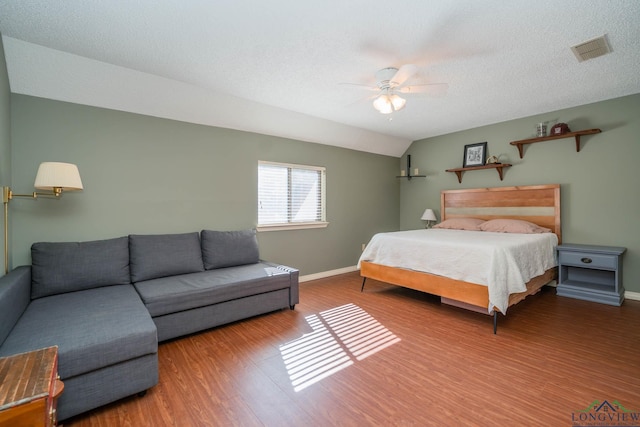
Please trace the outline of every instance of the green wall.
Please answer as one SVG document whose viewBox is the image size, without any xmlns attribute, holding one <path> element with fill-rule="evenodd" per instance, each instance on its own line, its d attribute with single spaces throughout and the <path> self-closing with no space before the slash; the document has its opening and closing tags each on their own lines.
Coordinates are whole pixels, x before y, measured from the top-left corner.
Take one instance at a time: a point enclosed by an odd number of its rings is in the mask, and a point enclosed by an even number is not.
<svg viewBox="0 0 640 427">
<path fill-rule="evenodd" d="M 9 82 L 1 34 L 0 37 L 0 185 L 10 185 L 11 171 L 11 161 L 10 157 L 11 149 L 11 133 L 10 129 L 11 107 L 10 103 L 11 97 Z"/>
<path fill-rule="evenodd" d="M 10 125 L 11 115 L 11 95 L 3 44 L 1 34 L 0 35 L 0 186 L 11 186 L 11 129 Z M 4 244 L 0 244 L 0 256 L 2 267 L 0 267 L 0 275 L 4 274 Z"/>
<path fill-rule="evenodd" d="M 134 234 L 177 233 L 206 229 L 229 230 L 256 227 L 257 171 L 258 160 L 325 166 L 327 171 L 327 229 L 260 232 L 258 236 L 262 258 L 296 267 L 305 275 L 351 267 L 355 265 L 361 252 L 361 244 L 378 231 L 398 230 L 399 224 L 399 183 L 392 178 L 396 171 L 397 158 L 251 133 L 199 125 L 14 94 L 11 98 L 13 187 L 18 192 L 31 192 L 38 165 L 43 161 L 63 161 L 77 164 L 84 184 L 84 192 L 66 193 L 61 200 L 13 200 L 10 207 L 13 225 L 12 266 L 30 263 L 30 245 L 37 241 L 84 241 Z"/>
<path fill-rule="evenodd" d="M 407 151 L 412 157 L 412 167 L 417 167 L 429 177 L 413 179 L 401 184 L 400 229 L 419 228 L 425 226 L 419 218 L 426 207 L 440 211 L 440 190 L 448 189 L 561 183 L 562 234 L 564 242 L 628 247 L 623 262 L 623 283 L 627 291 L 640 292 L 640 166 L 640 94 L 629 96 L 430 138 L 415 141 Z M 600 128 L 603 133 L 582 137 L 581 151 L 577 154 L 574 139 L 563 139 L 543 142 L 526 146 L 524 158 L 520 159 L 516 147 L 509 145 L 510 141 L 535 137 L 535 124 L 542 121 L 568 123 L 572 130 Z M 462 183 L 458 183 L 456 175 L 444 170 L 462 166 L 464 144 L 488 141 L 488 155 L 500 155 L 500 161 L 514 165 L 505 170 L 504 180 L 500 181 L 496 170 L 469 171 L 464 173 Z M 406 156 L 400 162 L 401 168 L 406 168 Z"/>
<path fill-rule="evenodd" d="M 625 246 L 623 278 L 626 290 L 640 293 L 640 203 L 637 166 L 640 156 L 640 94 L 415 141 L 407 152 L 412 155 L 412 167 L 429 176 L 408 181 L 395 178 L 407 159 L 402 159 L 234 130 L 223 129 L 7 93 L 6 71 L 0 77 L 0 116 L 3 139 L 0 150 L 11 151 L 11 181 L 16 192 L 31 192 L 38 164 L 43 161 L 65 161 L 78 164 L 86 191 L 66 194 L 61 201 L 16 199 L 10 203 L 12 266 L 30 262 L 29 249 L 33 242 L 101 239 L 135 233 L 165 233 L 195 231 L 205 228 L 227 230 L 256 226 L 257 160 L 264 160 L 326 166 L 329 228 L 258 233 L 262 258 L 299 267 L 303 276 L 355 266 L 362 244 L 377 232 L 424 227 L 419 218 L 427 206 L 439 213 L 440 191 L 446 189 L 561 183 L 563 242 Z M 577 154 L 573 138 L 527 145 L 523 160 L 509 141 L 532 137 L 538 121 L 567 122 L 573 130 L 601 128 L 603 133 L 582 138 L 582 150 Z M 500 155 L 500 161 L 512 163 L 501 182 L 494 170 L 466 172 L 460 185 L 455 175 L 443 170 L 461 166 L 464 144 L 488 141 L 488 155 Z M 6 129 L 11 128 L 11 145 L 6 144 Z M 9 166 L 3 165 L 0 177 L 5 178 Z"/>
</svg>

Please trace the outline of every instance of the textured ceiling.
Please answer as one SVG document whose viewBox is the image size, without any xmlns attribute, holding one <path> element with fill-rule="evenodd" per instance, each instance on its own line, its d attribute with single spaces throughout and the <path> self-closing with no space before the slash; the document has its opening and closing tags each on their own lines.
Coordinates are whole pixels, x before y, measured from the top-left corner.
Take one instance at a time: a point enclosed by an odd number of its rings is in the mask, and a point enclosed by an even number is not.
<svg viewBox="0 0 640 427">
<path fill-rule="evenodd" d="M 222 127 L 240 129 L 400 157 L 414 140 L 640 92 L 640 0 L 482 0 L 409 0 L 398 2 L 375 0 L 295 0 L 175 1 L 33 0 L 0 1 L 0 32 L 2 36 L 12 92 Z M 447 92 L 422 95 L 408 95 L 405 109 L 389 117 L 378 113 L 371 107 L 370 92 L 340 83 L 375 84 L 376 70 L 410 63 L 420 67 L 410 83 L 448 83 Z M 613 53 L 579 64 L 569 47 L 607 33 Z"/>
</svg>

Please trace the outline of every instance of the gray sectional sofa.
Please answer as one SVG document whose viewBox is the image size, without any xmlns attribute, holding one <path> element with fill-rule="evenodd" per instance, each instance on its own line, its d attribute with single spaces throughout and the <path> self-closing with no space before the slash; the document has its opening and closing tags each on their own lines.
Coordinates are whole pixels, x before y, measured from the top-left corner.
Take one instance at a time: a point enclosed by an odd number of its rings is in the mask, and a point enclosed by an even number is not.
<svg viewBox="0 0 640 427">
<path fill-rule="evenodd" d="M 36 243 L 32 245 L 32 265 L 18 267 L 0 279 L 0 357 L 56 345 L 59 353 L 59 374 L 66 385 L 58 404 L 58 417 L 62 420 L 130 395 L 144 392 L 158 382 L 158 342 L 261 314 L 289 307 L 293 310 L 298 301 L 298 270 L 260 260 L 255 229 L 227 232 L 204 230 L 200 233 L 156 235 L 136 235 L 91 242 Z"/>
</svg>

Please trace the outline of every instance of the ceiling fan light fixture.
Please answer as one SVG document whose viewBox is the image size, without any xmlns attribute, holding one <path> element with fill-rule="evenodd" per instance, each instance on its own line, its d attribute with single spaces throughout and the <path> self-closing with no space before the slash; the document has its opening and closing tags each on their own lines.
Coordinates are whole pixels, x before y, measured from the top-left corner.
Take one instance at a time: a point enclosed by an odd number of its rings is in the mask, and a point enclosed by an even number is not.
<svg viewBox="0 0 640 427">
<path fill-rule="evenodd" d="M 386 94 L 382 94 L 373 101 L 373 107 L 378 111 L 383 114 L 388 114 L 392 113 L 393 109 L 391 102 Z"/>
<path fill-rule="evenodd" d="M 373 101 L 374 108 L 382 114 L 391 114 L 392 112 L 401 110 L 406 105 L 406 100 L 399 96 L 395 94 L 390 95 L 386 94 L 382 94 Z"/>
<path fill-rule="evenodd" d="M 403 98 L 395 94 L 394 94 L 389 97 L 394 110 L 397 111 L 401 110 L 405 106 L 406 102 L 407 101 Z"/>
</svg>

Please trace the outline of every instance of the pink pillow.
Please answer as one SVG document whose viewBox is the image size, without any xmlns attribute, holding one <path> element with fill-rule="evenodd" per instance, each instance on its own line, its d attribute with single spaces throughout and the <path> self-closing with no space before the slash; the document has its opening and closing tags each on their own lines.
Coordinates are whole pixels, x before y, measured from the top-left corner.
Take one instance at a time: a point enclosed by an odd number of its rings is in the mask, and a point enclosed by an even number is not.
<svg viewBox="0 0 640 427">
<path fill-rule="evenodd" d="M 531 234 L 538 233 L 548 233 L 552 231 L 547 228 L 541 227 L 533 223 L 524 220 L 506 219 L 493 219 L 495 220 L 490 220 L 483 223 L 479 226 L 480 230 L 485 231 L 492 232 L 515 233 Z"/>
<path fill-rule="evenodd" d="M 433 226 L 433 228 L 452 229 L 474 231 L 480 231 L 479 225 L 485 222 L 483 220 L 475 218 L 461 217 L 459 218 L 453 218 L 445 220 L 438 224 Z"/>
</svg>

